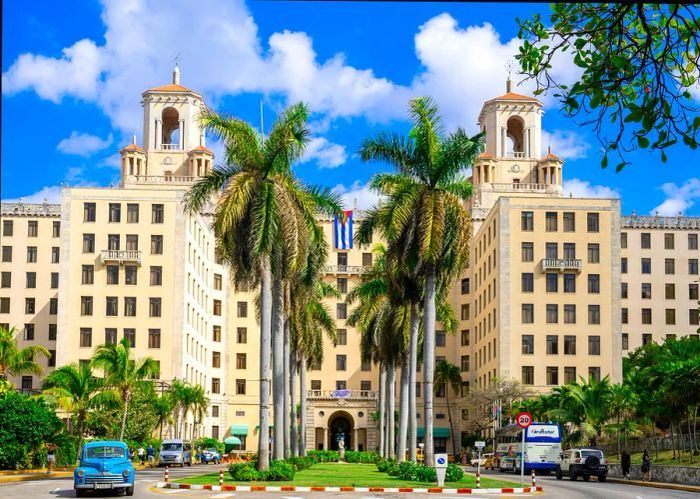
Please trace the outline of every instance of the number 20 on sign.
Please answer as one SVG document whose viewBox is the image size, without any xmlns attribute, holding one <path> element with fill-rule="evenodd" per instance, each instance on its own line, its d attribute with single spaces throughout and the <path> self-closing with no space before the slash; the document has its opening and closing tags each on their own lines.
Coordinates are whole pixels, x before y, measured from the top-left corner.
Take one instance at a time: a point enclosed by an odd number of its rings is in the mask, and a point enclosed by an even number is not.
<svg viewBox="0 0 700 499">
<path fill-rule="evenodd" d="M 532 421 L 532 416 L 530 413 L 526 412 L 522 412 L 517 415 L 516 420 L 518 425 L 522 428 L 526 428 L 531 425 Z"/>
</svg>

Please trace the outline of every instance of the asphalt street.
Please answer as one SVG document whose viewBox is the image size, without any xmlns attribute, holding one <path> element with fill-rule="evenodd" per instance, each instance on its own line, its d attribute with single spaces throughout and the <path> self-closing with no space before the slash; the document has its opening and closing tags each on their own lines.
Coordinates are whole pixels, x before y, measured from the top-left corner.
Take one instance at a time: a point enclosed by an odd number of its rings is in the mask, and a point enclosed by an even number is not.
<svg viewBox="0 0 700 499">
<path fill-rule="evenodd" d="M 163 478 L 163 469 L 155 468 L 151 470 L 138 470 L 136 474 L 136 483 L 135 498 L 164 499 L 168 497 L 175 498 L 228 499 L 260 499 L 271 496 L 275 499 L 410 499 L 406 496 L 424 496 L 420 499 L 446 497 L 461 497 L 490 498 L 499 497 L 494 495 L 418 494 L 399 493 L 395 494 L 352 493 L 346 492 L 333 493 L 317 492 L 226 492 L 156 489 L 155 485 Z M 699 498 L 697 493 L 641 487 L 622 484 L 574 481 L 564 480 L 558 481 L 553 477 L 538 477 L 538 484 L 544 487 L 544 493 L 518 495 L 508 494 L 500 497 L 536 497 L 577 499 L 581 498 L 602 499 L 640 499 Z M 48 478 L 41 480 L 0 484 L 0 499 L 33 499 L 74 497 L 71 478 Z M 202 465 L 189 468 L 174 468 L 170 470 L 170 479 L 216 471 L 219 467 L 212 465 Z M 100 493 L 97 497 L 109 497 L 109 494 Z M 503 478 L 510 478 L 513 476 L 494 474 Z"/>
</svg>

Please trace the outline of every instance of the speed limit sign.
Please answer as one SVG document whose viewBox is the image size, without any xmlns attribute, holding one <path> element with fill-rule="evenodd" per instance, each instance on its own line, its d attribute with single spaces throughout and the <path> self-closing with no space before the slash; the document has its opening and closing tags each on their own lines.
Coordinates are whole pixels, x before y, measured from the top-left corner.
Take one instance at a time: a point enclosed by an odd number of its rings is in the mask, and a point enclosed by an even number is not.
<svg viewBox="0 0 700 499">
<path fill-rule="evenodd" d="M 532 424 L 532 419 L 533 421 L 532 415 L 528 412 L 521 412 L 516 416 L 516 421 L 519 427 L 524 428 L 526 428 Z"/>
</svg>

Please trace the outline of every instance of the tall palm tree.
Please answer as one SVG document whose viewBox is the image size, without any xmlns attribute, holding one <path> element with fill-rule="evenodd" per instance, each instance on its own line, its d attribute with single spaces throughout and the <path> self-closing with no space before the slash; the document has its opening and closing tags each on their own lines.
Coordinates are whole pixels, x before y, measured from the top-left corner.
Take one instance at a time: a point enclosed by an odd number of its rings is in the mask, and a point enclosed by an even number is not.
<svg viewBox="0 0 700 499">
<path fill-rule="evenodd" d="M 191 431 L 191 440 L 193 440 L 197 437 L 196 432 L 197 428 L 202 422 L 206 413 L 206 410 L 209 404 L 209 399 L 206 397 L 204 389 L 201 385 L 192 385 L 190 386 L 193 417 L 193 423 Z"/>
<path fill-rule="evenodd" d="M 22 349 L 18 349 L 16 339 L 18 333 L 14 327 L 8 328 L 4 326 L 0 326 L 0 381 L 7 383 L 8 376 L 18 376 L 22 374 L 33 374 L 40 375 L 44 372 L 40 365 L 36 360 L 39 356 L 50 357 L 50 352 L 45 347 L 37 345 L 26 347 Z"/>
<path fill-rule="evenodd" d="M 472 196 L 472 185 L 462 173 L 483 149 L 483 133 L 470 138 L 461 128 L 445 136 L 436 105 L 427 97 L 412 99 L 409 106 L 409 115 L 412 125 L 408 137 L 386 133 L 364 140 L 360 152 L 363 161 L 380 161 L 393 165 L 398 172 L 376 174 L 369 183 L 372 189 L 385 197 L 378 207 L 371 210 L 361 225 L 359 234 L 361 242 L 368 243 L 374 228 L 381 229 L 389 242 L 405 240 L 403 255 L 405 267 L 413 270 L 423 283 L 424 359 L 424 385 L 425 463 L 432 467 L 434 456 L 433 429 L 433 388 L 436 310 L 436 298 L 441 288 L 448 288 L 467 266 L 470 229 L 470 220 L 463 203 Z"/>
<path fill-rule="evenodd" d="M 267 137 L 263 137 L 249 124 L 241 120 L 213 113 L 204 113 L 201 120 L 206 129 L 225 142 L 224 166 L 218 166 L 193 185 L 186 198 L 187 209 L 191 212 L 198 212 L 214 197 L 216 204 L 213 226 L 217 234 L 217 252 L 231 269 L 236 282 L 260 285 L 260 390 L 258 462 L 259 469 L 267 469 L 269 465 L 269 453 L 270 357 L 272 345 L 273 298 L 273 280 L 283 278 L 283 266 L 290 269 L 299 268 L 305 260 L 310 226 L 315 223 L 316 210 L 340 211 L 338 200 L 327 191 L 305 188 L 291 171 L 291 164 L 301 157 L 310 137 L 307 126 L 308 108 L 300 103 L 290 107 L 279 116 Z"/>
<path fill-rule="evenodd" d="M 449 397 L 450 387 L 457 396 L 461 387 L 462 379 L 459 367 L 444 360 L 437 363 L 434 376 L 436 389 L 441 386 L 445 387 L 445 392 L 448 415 L 448 419 L 453 442 L 453 452 L 456 456 L 459 450 L 456 433 L 453 426 L 451 413 L 451 409 Z"/>
<path fill-rule="evenodd" d="M 172 392 L 169 390 L 164 392 L 153 401 L 153 409 L 158 418 L 156 426 L 159 428 L 159 437 L 162 441 L 164 428 L 166 424 L 172 425 L 174 421 L 173 414 L 175 402 Z"/>
<path fill-rule="evenodd" d="M 118 344 L 105 344 L 98 347 L 92 359 L 92 366 L 103 369 L 105 374 L 105 385 L 112 388 L 118 395 L 123 407 L 120 429 L 120 441 L 124 434 L 129 403 L 134 392 L 141 388 L 145 389 L 152 383 L 151 379 L 159 374 L 159 366 L 156 360 L 150 357 L 139 359 L 133 359 L 129 339 L 124 337 Z"/>
<path fill-rule="evenodd" d="M 78 437 L 79 438 L 76 459 L 79 457 L 84 437 L 85 421 L 89 411 L 102 408 L 118 407 L 119 399 L 115 392 L 108 390 L 104 390 L 104 384 L 103 380 L 94 376 L 90 365 L 86 363 L 81 365 L 73 364 L 61 366 L 49 374 L 43 381 L 44 395 L 55 398 L 57 405 L 77 419 Z"/>
</svg>

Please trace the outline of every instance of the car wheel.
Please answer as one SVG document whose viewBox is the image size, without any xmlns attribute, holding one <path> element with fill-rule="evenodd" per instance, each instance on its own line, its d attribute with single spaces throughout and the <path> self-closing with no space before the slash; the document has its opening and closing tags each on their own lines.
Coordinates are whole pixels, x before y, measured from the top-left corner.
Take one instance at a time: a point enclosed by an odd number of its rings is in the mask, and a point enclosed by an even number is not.
<svg viewBox="0 0 700 499">
<path fill-rule="evenodd" d="M 607 478 L 607 475 L 601 475 L 599 476 L 598 477 L 598 481 L 601 482 L 605 482 Z"/>
<path fill-rule="evenodd" d="M 562 468 L 557 467 L 556 472 L 556 479 L 558 480 L 562 480 L 563 476 L 561 469 Z"/>
<path fill-rule="evenodd" d="M 590 480 L 590 475 L 583 475 L 583 480 L 587 482 Z"/>
<path fill-rule="evenodd" d="M 132 496 L 134 495 L 134 491 L 135 487 L 133 486 L 126 488 L 126 496 Z"/>
<path fill-rule="evenodd" d="M 576 481 L 577 477 L 574 468 L 570 467 L 569 470 L 569 477 L 571 481 Z"/>
<path fill-rule="evenodd" d="M 75 493 L 76 497 L 85 497 L 86 491 L 81 489 L 75 489 Z"/>
</svg>

